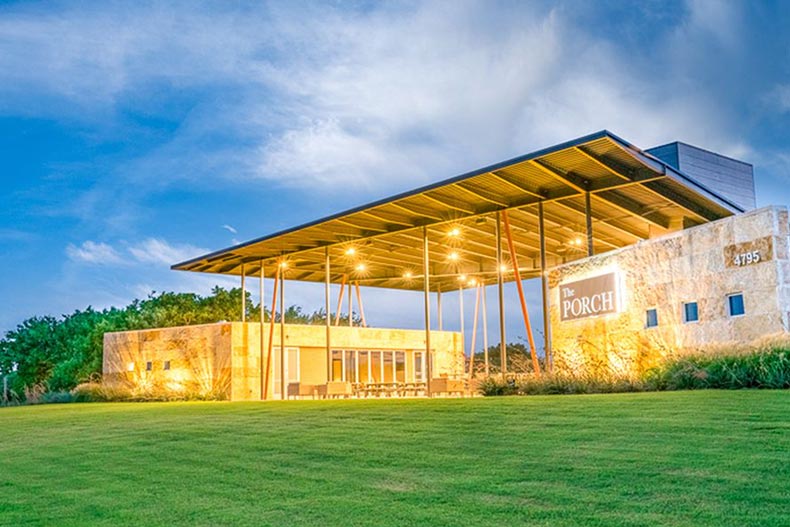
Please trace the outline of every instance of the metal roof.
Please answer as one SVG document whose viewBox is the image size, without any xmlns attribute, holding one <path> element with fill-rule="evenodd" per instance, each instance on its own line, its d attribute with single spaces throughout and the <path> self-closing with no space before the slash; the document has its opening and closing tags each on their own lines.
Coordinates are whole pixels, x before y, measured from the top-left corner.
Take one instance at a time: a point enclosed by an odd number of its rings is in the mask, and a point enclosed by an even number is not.
<svg viewBox="0 0 790 527">
<path fill-rule="evenodd" d="M 707 222 L 742 212 L 741 208 L 658 159 L 605 130 L 474 171 L 180 263 L 171 267 L 176 270 L 237 275 L 245 263 L 245 275 L 259 275 L 262 261 L 266 277 L 273 277 L 280 261 L 287 261 L 286 279 L 324 282 L 325 247 L 329 249 L 333 283 L 345 276 L 366 286 L 416 290 L 422 290 L 422 226 L 428 229 L 431 291 L 458 289 L 460 275 L 488 283 L 496 282 L 495 211 L 508 210 L 522 278 L 539 275 L 538 202 L 544 203 L 547 259 L 549 267 L 586 256 L 585 193 L 591 193 L 594 253 L 605 252 L 674 230 Z M 513 272 L 504 275 L 513 280 Z M 458 235 L 449 234 L 455 228 Z"/>
</svg>

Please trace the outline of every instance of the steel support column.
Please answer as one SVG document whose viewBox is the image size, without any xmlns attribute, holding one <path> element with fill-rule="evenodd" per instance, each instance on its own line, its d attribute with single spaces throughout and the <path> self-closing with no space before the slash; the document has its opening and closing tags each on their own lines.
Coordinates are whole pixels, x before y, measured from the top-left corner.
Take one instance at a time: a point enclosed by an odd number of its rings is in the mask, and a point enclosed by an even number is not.
<svg viewBox="0 0 790 527">
<path fill-rule="evenodd" d="M 325 309 L 326 319 L 325 323 L 326 339 L 326 350 L 327 372 L 327 382 L 332 382 L 331 342 L 331 331 L 330 296 L 331 290 L 330 285 L 331 281 L 329 248 L 327 246 L 325 249 Z"/>
<path fill-rule="evenodd" d="M 246 296 L 245 273 L 245 265 L 243 262 L 241 265 L 241 321 L 246 323 Z"/>
<path fill-rule="evenodd" d="M 440 288 L 437 292 L 437 316 L 438 330 L 441 331 L 443 330 L 443 325 L 442 302 L 442 294 Z"/>
<path fill-rule="evenodd" d="M 544 205 L 542 201 L 538 203 L 539 236 L 540 238 L 540 254 L 541 286 L 543 321 L 545 367 L 548 372 L 552 372 L 552 346 L 550 320 L 550 311 L 547 270 L 546 253 L 544 213 Z"/>
<path fill-rule="evenodd" d="M 264 290 L 265 273 L 264 272 L 264 262 L 261 260 L 260 267 L 260 279 L 259 288 L 260 304 L 259 308 L 260 314 L 260 327 L 259 331 L 260 337 L 259 363 L 260 375 L 260 399 L 264 400 L 265 396 L 264 379 L 264 351 L 265 347 L 264 342 L 265 311 Z"/>
<path fill-rule="evenodd" d="M 503 376 L 507 373 L 506 332 L 505 325 L 504 296 L 504 286 L 502 256 L 501 216 L 499 210 L 496 213 L 496 227 L 495 234 L 497 275 L 498 297 L 498 309 L 500 332 L 500 349 L 501 371 Z"/>
<path fill-rule="evenodd" d="M 591 195 L 590 191 L 585 191 L 585 210 L 586 226 L 587 248 L 588 256 L 594 255 L 593 240 L 592 209 L 591 208 Z"/>
<path fill-rule="evenodd" d="M 281 390 L 281 399 L 284 400 L 287 398 L 287 380 L 285 377 L 285 318 L 284 295 L 284 269 L 280 274 L 280 353 L 280 368 Z"/>
<path fill-rule="evenodd" d="M 422 226 L 423 242 L 423 265 L 424 287 L 424 311 L 425 333 L 426 350 L 425 357 L 426 387 L 426 393 L 430 398 L 431 394 L 432 365 L 431 356 L 431 333 L 430 310 L 429 256 L 429 246 L 427 234 L 427 227 Z"/>
</svg>

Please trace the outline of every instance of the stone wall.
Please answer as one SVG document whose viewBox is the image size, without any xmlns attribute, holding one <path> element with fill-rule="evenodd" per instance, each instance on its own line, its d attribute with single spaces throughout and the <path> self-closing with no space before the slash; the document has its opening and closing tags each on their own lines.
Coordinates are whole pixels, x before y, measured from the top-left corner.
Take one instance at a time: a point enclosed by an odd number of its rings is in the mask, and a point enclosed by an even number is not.
<svg viewBox="0 0 790 527">
<path fill-rule="evenodd" d="M 580 373 L 612 373 L 620 375 L 635 375 L 657 365 L 667 357 L 717 345 L 750 342 L 766 335 L 787 331 L 790 306 L 790 261 L 788 257 L 788 210 L 783 207 L 769 207 L 670 234 L 618 250 L 577 261 L 552 269 L 549 274 L 552 338 L 555 368 L 560 371 Z M 572 313 L 563 301 L 579 297 L 574 284 L 586 285 L 582 280 L 610 273 L 616 276 L 618 307 L 614 313 L 586 316 L 581 308 Z M 735 293 L 743 293 L 746 314 L 735 317 L 729 315 L 727 296 Z M 699 322 L 684 322 L 682 305 L 687 302 L 697 302 Z M 655 309 L 658 319 L 657 327 L 646 327 L 647 309 Z M 603 304 L 594 299 L 588 306 L 599 307 Z M 755 250 L 759 256 L 746 257 Z"/>
<path fill-rule="evenodd" d="M 264 326 L 264 354 L 260 347 L 260 324 L 234 322 L 204 325 L 111 333 L 106 334 L 104 340 L 103 377 L 105 383 L 139 389 L 156 388 L 206 393 L 210 391 L 223 393 L 232 400 L 261 400 L 261 366 L 267 363 L 269 325 Z M 341 326 L 332 328 L 331 347 L 338 350 L 398 350 L 408 354 L 425 349 L 425 331 Z M 299 374 L 301 383 L 319 385 L 327 383 L 325 326 L 285 325 L 285 349 L 299 349 L 300 363 Z M 448 331 L 431 331 L 434 377 L 462 375 L 464 368 L 462 334 Z M 274 394 L 280 341 L 280 327 L 277 323 L 273 333 L 274 356 L 271 364 L 268 394 Z M 170 369 L 165 370 L 165 362 L 169 362 Z"/>
</svg>

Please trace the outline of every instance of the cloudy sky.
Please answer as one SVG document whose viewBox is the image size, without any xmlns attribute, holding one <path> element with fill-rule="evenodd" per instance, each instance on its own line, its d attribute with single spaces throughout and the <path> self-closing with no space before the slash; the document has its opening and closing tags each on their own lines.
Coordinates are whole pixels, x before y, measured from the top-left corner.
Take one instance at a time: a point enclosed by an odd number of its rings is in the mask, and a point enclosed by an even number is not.
<svg viewBox="0 0 790 527">
<path fill-rule="evenodd" d="M 790 204 L 790 3 L 643 0 L 636 3 L 571 1 L 543 2 L 446 1 L 442 2 L 6 2 L 0 5 L 0 254 L 0 330 L 10 329 L 29 315 L 65 313 L 77 308 L 122 305 L 153 290 L 207 292 L 213 284 L 236 284 L 213 276 L 169 271 L 171 263 L 604 128 L 644 148 L 679 139 L 754 163 L 759 205 Z M 377 324 L 419 326 L 421 305 L 419 295 L 365 292 L 367 317 Z M 289 301 L 312 309 L 322 306 L 320 286 L 288 284 Z M 516 317 L 509 315 L 512 336 L 524 335 Z M 458 309 L 448 297 L 445 310 Z"/>
</svg>

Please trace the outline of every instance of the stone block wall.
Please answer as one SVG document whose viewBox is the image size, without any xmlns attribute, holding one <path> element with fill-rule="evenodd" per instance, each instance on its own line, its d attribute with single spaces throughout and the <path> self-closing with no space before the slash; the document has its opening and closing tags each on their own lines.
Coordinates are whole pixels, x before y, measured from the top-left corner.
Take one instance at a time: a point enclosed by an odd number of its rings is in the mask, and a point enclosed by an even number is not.
<svg viewBox="0 0 790 527">
<path fill-rule="evenodd" d="M 106 384 L 136 389 L 156 388 L 176 391 L 183 390 L 200 393 L 220 392 L 232 400 L 261 400 L 261 368 L 268 360 L 269 325 L 263 326 L 264 350 L 262 355 L 260 344 L 261 327 L 259 323 L 228 322 L 214 324 L 111 333 L 104 334 L 103 379 Z M 409 353 L 425 350 L 425 331 L 380 328 L 332 327 L 331 348 L 339 350 L 395 350 Z M 325 326 L 289 325 L 285 326 L 285 349 L 299 349 L 300 361 L 299 376 L 302 383 L 318 385 L 327 383 Z M 460 376 L 464 370 L 463 341 L 460 333 L 444 331 L 431 331 L 434 376 Z M 273 333 L 274 356 L 271 365 L 268 392 L 271 398 L 275 388 L 275 377 L 279 376 L 277 364 L 280 342 L 280 325 L 276 324 Z M 165 369 L 165 362 L 169 362 L 169 369 Z"/>
<path fill-rule="evenodd" d="M 728 343 L 743 343 L 788 330 L 788 318 L 790 311 L 790 259 L 788 252 L 790 229 L 787 209 L 783 207 L 768 207 L 642 242 L 622 249 L 580 260 L 552 269 L 549 274 L 552 338 L 555 366 L 558 370 L 579 373 L 603 372 L 624 375 L 638 374 L 672 356 Z M 562 290 L 579 281 L 613 272 L 618 280 L 619 309 L 614 313 L 563 320 Z M 735 317 L 729 315 L 727 296 L 735 293 L 743 293 L 746 314 Z M 697 302 L 700 320 L 694 322 L 684 322 L 682 305 L 687 302 Z M 647 309 L 655 309 L 658 319 L 657 327 L 646 327 Z M 760 258 L 745 256 L 756 251 Z"/>
</svg>

